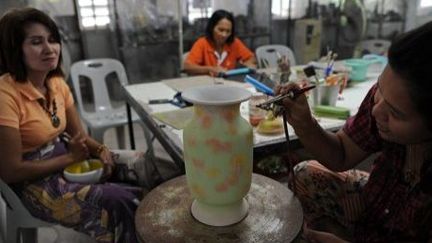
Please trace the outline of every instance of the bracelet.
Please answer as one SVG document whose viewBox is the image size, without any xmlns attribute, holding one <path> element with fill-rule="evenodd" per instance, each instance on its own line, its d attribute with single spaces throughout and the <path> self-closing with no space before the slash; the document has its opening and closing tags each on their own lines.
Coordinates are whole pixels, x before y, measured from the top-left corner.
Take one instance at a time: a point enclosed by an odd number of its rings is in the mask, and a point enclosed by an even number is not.
<svg viewBox="0 0 432 243">
<path fill-rule="evenodd" d="M 108 147 L 104 144 L 102 144 L 98 146 L 96 150 L 97 155 L 100 155 L 104 150 L 108 150 Z"/>
</svg>

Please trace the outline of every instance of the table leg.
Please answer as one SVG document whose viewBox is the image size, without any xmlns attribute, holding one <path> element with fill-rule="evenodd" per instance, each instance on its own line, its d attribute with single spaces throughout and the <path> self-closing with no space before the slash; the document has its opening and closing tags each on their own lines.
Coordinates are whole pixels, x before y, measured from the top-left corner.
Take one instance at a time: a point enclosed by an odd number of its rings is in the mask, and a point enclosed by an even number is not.
<svg viewBox="0 0 432 243">
<path fill-rule="evenodd" d="M 131 149 L 134 150 L 135 148 L 135 143 L 133 127 L 132 118 L 131 109 L 129 103 L 126 103 L 127 118 L 128 122 L 128 126 L 130 142 Z"/>
</svg>

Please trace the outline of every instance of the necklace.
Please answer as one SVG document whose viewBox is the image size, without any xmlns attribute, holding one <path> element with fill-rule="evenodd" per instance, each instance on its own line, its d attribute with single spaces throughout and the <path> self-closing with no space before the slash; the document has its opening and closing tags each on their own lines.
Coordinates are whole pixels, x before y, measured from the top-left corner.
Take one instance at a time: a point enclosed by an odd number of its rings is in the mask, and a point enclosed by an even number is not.
<svg viewBox="0 0 432 243">
<path fill-rule="evenodd" d="M 57 108 L 55 99 L 53 99 L 52 104 L 52 112 L 42 103 L 44 103 L 43 100 L 39 100 L 39 103 L 43 109 L 47 112 L 51 119 L 51 122 L 54 128 L 55 128 L 59 127 L 60 123 L 61 122 L 59 117 L 57 115 Z"/>
</svg>

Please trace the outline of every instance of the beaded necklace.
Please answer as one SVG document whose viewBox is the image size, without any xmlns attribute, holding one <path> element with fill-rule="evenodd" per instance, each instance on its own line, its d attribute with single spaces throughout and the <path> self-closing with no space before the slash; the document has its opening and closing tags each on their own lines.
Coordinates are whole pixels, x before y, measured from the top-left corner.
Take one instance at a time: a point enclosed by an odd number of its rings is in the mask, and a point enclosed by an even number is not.
<svg viewBox="0 0 432 243">
<path fill-rule="evenodd" d="M 55 99 L 52 100 L 52 111 L 49 110 L 49 107 L 46 107 L 43 103 L 44 103 L 42 99 L 41 100 L 40 98 L 39 103 L 41 106 L 47 113 L 50 117 L 51 118 L 51 122 L 54 128 L 60 127 L 59 126 L 61 122 L 60 119 L 57 115 L 57 108 Z M 49 106 L 49 102 L 48 105 Z"/>
</svg>

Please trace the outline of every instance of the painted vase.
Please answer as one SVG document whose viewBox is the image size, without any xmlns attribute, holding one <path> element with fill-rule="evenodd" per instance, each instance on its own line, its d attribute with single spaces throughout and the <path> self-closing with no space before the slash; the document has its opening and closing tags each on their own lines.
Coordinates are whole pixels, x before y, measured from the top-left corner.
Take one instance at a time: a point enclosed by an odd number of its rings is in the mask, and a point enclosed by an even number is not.
<svg viewBox="0 0 432 243">
<path fill-rule="evenodd" d="M 250 99 L 251 93 L 243 88 L 218 85 L 204 86 L 192 88 L 183 92 L 182 97 L 186 100 L 194 104 L 194 116 L 190 122 L 183 131 L 184 155 L 187 181 L 190 192 L 195 199 L 192 204 L 191 209 L 192 215 L 199 221 L 209 225 L 222 226 L 233 224 L 239 222 L 247 215 L 248 203 L 244 198 L 250 189 L 253 163 L 253 133 L 252 128 L 248 122 L 240 116 L 240 102 Z"/>
</svg>

